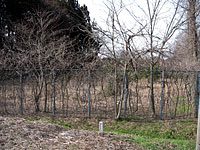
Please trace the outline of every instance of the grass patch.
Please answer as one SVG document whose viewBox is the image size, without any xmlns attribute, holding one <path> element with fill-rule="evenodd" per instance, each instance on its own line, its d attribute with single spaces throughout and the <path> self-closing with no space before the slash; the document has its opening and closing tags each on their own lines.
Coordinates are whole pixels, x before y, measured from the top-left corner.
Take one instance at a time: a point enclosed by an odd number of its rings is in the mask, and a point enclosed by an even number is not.
<svg viewBox="0 0 200 150">
<path fill-rule="evenodd" d="M 21 134 L 20 137 L 23 138 L 26 136 L 23 134 Z"/>
<path fill-rule="evenodd" d="M 70 119 L 68 118 L 67 120 L 63 118 L 58 118 L 54 119 L 56 118 L 46 117 L 42 118 L 32 117 L 26 117 L 25 119 L 29 121 L 36 121 L 41 122 L 39 121 L 46 122 L 62 126 L 68 128 L 70 128 L 80 130 L 93 130 L 97 131 L 98 129 L 98 122 L 95 120 L 92 121 L 87 119 L 72 119 L 74 118 Z"/>
<path fill-rule="evenodd" d="M 11 125 L 16 125 L 16 123 L 14 122 L 12 122 Z"/>
<path fill-rule="evenodd" d="M 107 125 L 105 125 L 105 131 L 120 134 L 125 134 L 133 137 L 135 142 L 144 147 L 154 150 L 162 149 L 166 149 L 189 150 L 195 149 L 195 138 L 197 126 L 197 121 L 195 120 L 175 120 L 171 121 L 160 121 L 152 122 L 140 123 L 142 122 L 115 121 L 114 123 Z"/>
<path fill-rule="evenodd" d="M 33 117 L 29 116 L 24 118 L 29 121 L 37 121 L 42 119 L 39 117 Z"/>
<path fill-rule="evenodd" d="M 180 96 L 176 99 L 172 99 L 173 103 L 174 101 L 174 106 L 177 102 L 178 103 L 177 106 L 176 111 L 176 115 L 180 114 L 180 115 L 185 113 L 189 113 L 191 111 L 192 105 L 193 104 L 188 103 L 187 97 L 185 96 Z M 172 111 L 175 111 L 175 107 L 174 110 Z"/>
<path fill-rule="evenodd" d="M 104 124 L 104 131 L 110 133 L 120 134 L 127 135 L 133 138 L 129 139 L 128 137 L 128 143 L 134 142 L 141 146 L 154 150 L 164 149 L 169 150 L 190 150 L 195 149 L 196 134 L 197 126 L 197 120 L 187 119 L 183 120 L 175 120 L 165 121 L 143 122 L 138 122 L 123 120 L 122 121 L 118 120 L 103 120 Z M 80 130 L 89 130 L 98 131 L 99 121 L 94 119 L 70 119 L 64 120 L 66 119 L 60 119 L 44 118 L 39 120 L 36 118 L 39 122 L 40 120 L 45 121 L 59 125 L 64 127 L 69 128 Z M 126 139 L 122 138 L 124 139 L 117 138 L 117 141 Z M 28 118 L 28 120 L 34 120 L 34 118 Z"/>
<path fill-rule="evenodd" d="M 155 138 L 151 138 L 143 136 L 134 136 L 134 141 L 140 145 L 144 147 L 148 148 L 152 150 L 164 149 L 171 150 L 194 150 L 195 148 L 195 140 L 185 140 L 169 139 Z"/>
</svg>

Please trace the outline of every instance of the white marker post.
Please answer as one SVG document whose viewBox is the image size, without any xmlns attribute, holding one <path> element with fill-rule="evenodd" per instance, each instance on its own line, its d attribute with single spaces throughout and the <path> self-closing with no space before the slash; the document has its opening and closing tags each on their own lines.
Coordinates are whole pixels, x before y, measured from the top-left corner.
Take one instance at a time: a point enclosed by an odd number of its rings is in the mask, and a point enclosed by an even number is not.
<svg viewBox="0 0 200 150">
<path fill-rule="evenodd" d="M 102 132 L 100 133 L 104 132 L 104 123 L 103 122 L 99 122 L 99 132 Z"/>
<path fill-rule="evenodd" d="M 200 150 L 200 108 L 199 104 L 200 94 L 200 74 L 198 74 L 198 122 L 197 131 L 196 144 L 196 150 Z"/>
<path fill-rule="evenodd" d="M 197 137 L 196 144 L 196 150 L 200 150 L 200 116 L 199 111 L 200 111 L 198 107 L 198 124 L 197 131 L 197 135 L 196 139 Z"/>
</svg>

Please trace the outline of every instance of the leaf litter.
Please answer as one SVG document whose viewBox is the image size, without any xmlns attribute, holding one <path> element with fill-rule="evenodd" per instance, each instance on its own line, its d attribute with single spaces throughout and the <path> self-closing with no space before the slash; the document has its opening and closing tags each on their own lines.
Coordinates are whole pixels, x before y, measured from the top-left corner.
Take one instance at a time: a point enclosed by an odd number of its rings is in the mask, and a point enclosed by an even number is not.
<svg viewBox="0 0 200 150">
<path fill-rule="evenodd" d="M 65 149 L 74 150 L 129 150 L 145 150 L 145 148 L 139 146 L 135 143 L 133 138 L 128 136 L 108 133 L 102 133 L 94 131 L 90 131 L 78 130 L 67 128 L 61 126 L 46 122 L 38 121 L 30 121 L 23 118 L 17 117 L 8 117 L 0 116 L 0 150 L 8 149 L 11 150 L 41 150 L 39 149 L 46 150 L 61 150 Z"/>
</svg>

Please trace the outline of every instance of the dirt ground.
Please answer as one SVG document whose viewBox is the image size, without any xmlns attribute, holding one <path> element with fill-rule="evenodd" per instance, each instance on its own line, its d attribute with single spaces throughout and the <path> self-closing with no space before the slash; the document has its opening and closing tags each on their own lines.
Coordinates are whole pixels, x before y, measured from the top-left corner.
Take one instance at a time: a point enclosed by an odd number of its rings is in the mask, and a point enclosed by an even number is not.
<svg viewBox="0 0 200 150">
<path fill-rule="evenodd" d="M 61 150 L 65 149 L 70 150 L 124 150 L 142 150 L 146 149 L 135 144 L 133 138 L 130 137 L 106 133 L 102 133 L 90 131 L 84 131 L 69 129 L 53 124 L 45 122 L 37 121 L 28 121 L 23 118 L 15 117 L 4 117 L 0 116 L 0 150 L 20 150 L 24 149 L 31 150 Z"/>
</svg>

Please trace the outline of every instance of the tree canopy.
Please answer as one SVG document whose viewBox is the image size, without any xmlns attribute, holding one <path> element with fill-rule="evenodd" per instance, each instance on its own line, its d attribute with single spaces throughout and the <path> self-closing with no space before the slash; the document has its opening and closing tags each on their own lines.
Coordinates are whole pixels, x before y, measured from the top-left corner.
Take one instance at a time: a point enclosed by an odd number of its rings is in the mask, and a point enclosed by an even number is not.
<svg viewBox="0 0 200 150">
<path fill-rule="evenodd" d="M 63 66 L 59 65 L 56 67 L 65 69 L 74 68 L 78 68 L 83 67 L 85 63 L 92 62 L 97 55 L 100 47 L 100 43 L 93 33 L 93 28 L 90 21 L 89 10 L 88 12 L 87 6 L 80 6 L 77 0 L 15 0 L 0 0 L 0 48 L 1 52 L 0 57 L 5 59 L 1 59 L 0 66 L 1 68 L 10 69 L 27 69 L 26 61 L 22 62 L 19 66 L 19 61 L 15 61 L 27 57 L 29 64 L 36 64 L 38 63 L 34 62 L 30 62 L 31 60 L 38 61 L 33 59 L 30 55 L 33 51 L 37 51 L 34 56 L 39 56 L 38 52 L 44 54 L 41 59 L 44 61 L 43 68 L 46 68 L 46 63 L 53 61 L 57 54 L 62 55 L 62 57 L 56 58 L 63 62 Z M 43 58 L 46 58 L 46 52 L 50 53 L 48 60 Z M 15 57 L 17 56 L 21 56 L 17 59 Z M 47 69 L 52 67 L 53 66 L 48 66 Z M 46 46 L 50 43 L 50 47 Z M 26 52 L 26 56 L 22 55 Z M 51 64 L 55 67 L 57 65 Z M 36 65 L 35 68 L 40 67 Z M 62 48 L 60 46 L 64 44 Z"/>
</svg>

